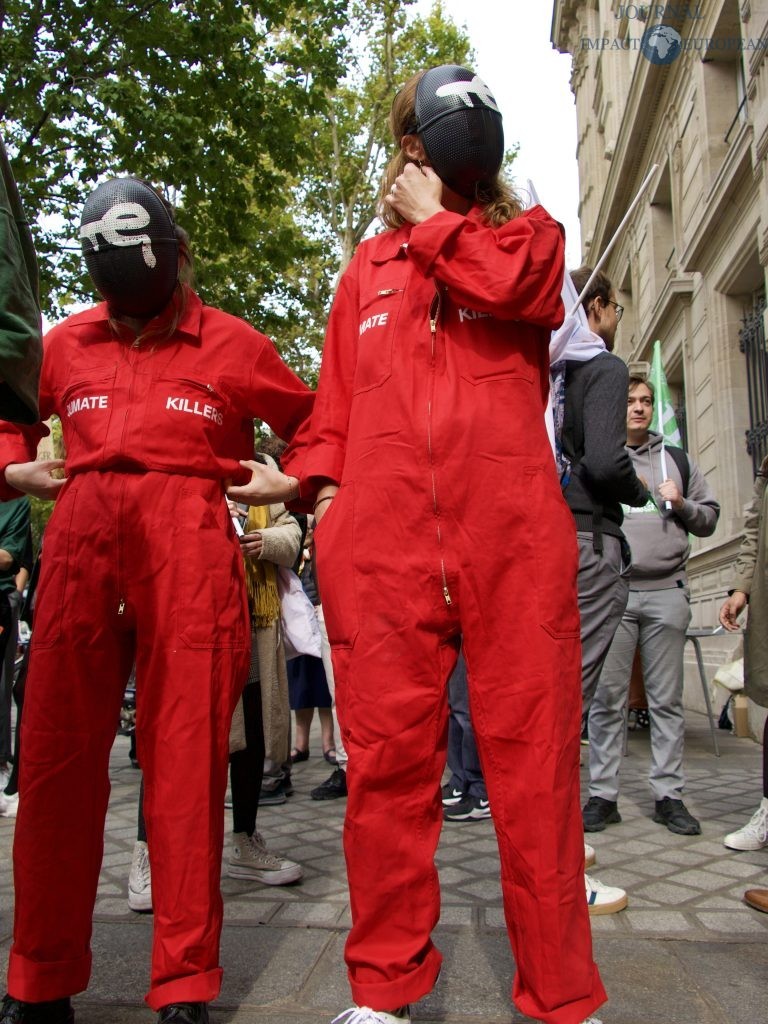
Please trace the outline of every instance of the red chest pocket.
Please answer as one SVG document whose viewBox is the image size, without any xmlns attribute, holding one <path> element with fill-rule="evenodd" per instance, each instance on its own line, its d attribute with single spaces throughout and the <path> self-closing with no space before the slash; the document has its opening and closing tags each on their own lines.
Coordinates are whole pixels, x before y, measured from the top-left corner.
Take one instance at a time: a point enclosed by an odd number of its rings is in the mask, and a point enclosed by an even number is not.
<svg viewBox="0 0 768 1024">
<path fill-rule="evenodd" d="M 237 428 L 230 403 L 217 379 L 206 380 L 200 377 L 169 377 L 153 379 L 148 386 L 142 434 L 142 454 L 150 464 L 159 468 L 194 468 L 218 456 L 230 454 L 234 451 L 233 431 Z"/>
<path fill-rule="evenodd" d="M 395 334 L 402 307 L 405 290 L 405 273 L 392 274 L 391 281 L 385 278 L 362 294 L 359 310 L 358 337 L 358 349 L 353 388 L 354 394 L 380 387 L 391 375 Z"/>
<path fill-rule="evenodd" d="M 59 410 L 64 444 L 68 458 L 75 460 L 82 455 L 98 457 L 105 449 L 109 426 L 116 405 L 115 382 L 116 371 L 113 367 L 93 368 L 86 376 L 80 377 L 67 384 L 63 391 Z"/>
</svg>

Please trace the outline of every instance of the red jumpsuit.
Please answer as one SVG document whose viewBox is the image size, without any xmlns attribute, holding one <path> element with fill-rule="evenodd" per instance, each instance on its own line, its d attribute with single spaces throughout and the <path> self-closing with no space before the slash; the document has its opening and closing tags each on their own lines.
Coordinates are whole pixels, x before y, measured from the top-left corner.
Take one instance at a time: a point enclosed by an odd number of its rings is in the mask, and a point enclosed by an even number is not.
<svg viewBox="0 0 768 1024">
<path fill-rule="evenodd" d="M 220 872 L 230 719 L 248 671 L 250 634 L 241 556 L 224 499 L 224 478 L 247 478 L 236 460 L 253 456 L 253 417 L 263 417 L 281 437 L 292 437 L 311 411 L 313 394 L 282 362 L 270 341 L 240 320 L 208 307 L 188 290 L 186 311 L 172 339 L 136 347 L 111 333 L 104 304 L 67 319 L 46 337 L 40 399 L 41 417 L 61 416 L 68 481 L 58 497 L 45 537 L 23 724 L 22 791 L 14 847 L 16 906 L 7 988 L 18 1000 L 45 1001 L 83 991 L 89 979 L 91 921 L 103 849 L 103 830 L 109 792 L 108 765 L 123 689 L 135 657 L 137 671 L 138 754 L 146 782 L 145 810 L 152 874 L 154 937 L 149 1007 L 213 999 L 220 989 L 219 943 L 222 915 Z M 0 466 L 32 459 L 44 426 L 26 429 L 0 424 Z"/>
<path fill-rule="evenodd" d="M 442 822 L 440 784 L 446 758 L 446 687 L 461 634 L 469 672 L 471 711 L 499 844 L 504 907 L 517 967 L 513 996 L 521 1012 L 553 1024 L 578 1024 L 606 998 L 592 955 L 583 879 L 583 834 L 579 801 L 580 661 L 576 539 L 572 516 L 562 498 L 544 425 L 550 331 L 562 321 L 563 240 L 560 227 L 539 206 L 498 229 L 484 225 L 479 207 L 465 216 L 443 211 L 417 226 L 386 232 L 362 244 L 340 284 L 329 323 L 309 447 L 293 449 L 285 470 L 299 474 L 304 494 L 326 478 L 342 485 L 316 530 L 317 566 L 334 663 L 339 718 L 349 757 L 345 845 L 354 921 L 345 951 L 356 1003 L 387 1010 L 416 1000 L 432 989 L 442 961 L 429 936 L 439 917 L 438 879 L 433 860 Z"/>
</svg>

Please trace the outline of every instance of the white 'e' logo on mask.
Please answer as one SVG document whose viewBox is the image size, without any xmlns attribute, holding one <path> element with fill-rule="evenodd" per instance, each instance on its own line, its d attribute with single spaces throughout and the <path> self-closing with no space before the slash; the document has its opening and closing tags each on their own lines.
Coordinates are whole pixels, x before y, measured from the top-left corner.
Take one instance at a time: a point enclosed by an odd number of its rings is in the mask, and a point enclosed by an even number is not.
<svg viewBox="0 0 768 1024">
<path fill-rule="evenodd" d="M 150 214 L 140 203 L 128 202 L 113 205 L 104 215 L 102 219 L 82 225 L 80 231 L 81 238 L 88 238 L 95 251 L 99 251 L 99 242 L 97 236 L 101 235 L 106 243 L 120 247 L 127 247 L 141 245 L 143 258 L 147 267 L 154 268 L 157 261 L 151 247 L 151 239 L 147 234 L 138 232 L 150 223 Z"/>
</svg>

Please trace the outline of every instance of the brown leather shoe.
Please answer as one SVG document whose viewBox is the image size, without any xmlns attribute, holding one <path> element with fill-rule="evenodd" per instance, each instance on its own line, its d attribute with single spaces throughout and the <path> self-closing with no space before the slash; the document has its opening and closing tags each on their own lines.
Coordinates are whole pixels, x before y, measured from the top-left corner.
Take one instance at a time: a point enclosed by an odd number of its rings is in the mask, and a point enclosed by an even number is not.
<svg viewBox="0 0 768 1024">
<path fill-rule="evenodd" d="M 755 889 L 744 892 L 744 901 L 751 907 L 761 912 L 768 913 L 768 889 Z"/>
</svg>

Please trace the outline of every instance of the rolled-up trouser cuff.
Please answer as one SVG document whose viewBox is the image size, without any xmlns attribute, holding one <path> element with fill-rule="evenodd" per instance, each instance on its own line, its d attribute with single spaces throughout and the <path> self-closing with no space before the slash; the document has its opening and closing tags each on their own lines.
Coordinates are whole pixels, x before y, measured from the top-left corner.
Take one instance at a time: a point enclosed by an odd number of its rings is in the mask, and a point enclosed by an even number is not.
<svg viewBox="0 0 768 1024">
<path fill-rule="evenodd" d="M 513 999 L 518 1010 L 527 1015 L 539 1020 L 544 1024 L 581 1024 L 585 1021 L 602 1005 L 607 1001 L 607 996 L 596 966 L 593 965 L 592 991 L 590 995 L 574 1000 L 566 1005 L 545 1007 L 530 995 L 518 993 L 516 983 L 513 989 Z"/>
<path fill-rule="evenodd" d="M 414 1003 L 430 992 L 434 987 L 442 965 L 442 955 L 433 945 L 423 961 L 416 970 L 396 980 L 379 983 L 356 983 L 350 975 L 350 984 L 354 1001 L 357 1005 L 370 1007 L 375 1010 L 391 1011 L 407 1004 Z"/>
<path fill-rule="evenodd" d="M 12 950 L 10 954 L 7 979 L 7 992 L 16 999 L 28 1002 L 45 1002 L 68 997 L 86 989 L 90 978 L 92 959 L 90 951 L 78 959 L 43 963 L 36 962 L 16 953 Z"/>
<path fill-rule="evenodd" d="M 170 1004 L 186 1002 L 210 1002 L 218 996 L 221 986 L 223 971 L 220 967 L 213 970 L 175 979 L 152 987 L 144 1000 L 152 1010 L 158 1011 L 163 1007 Z"/>
</svg>

